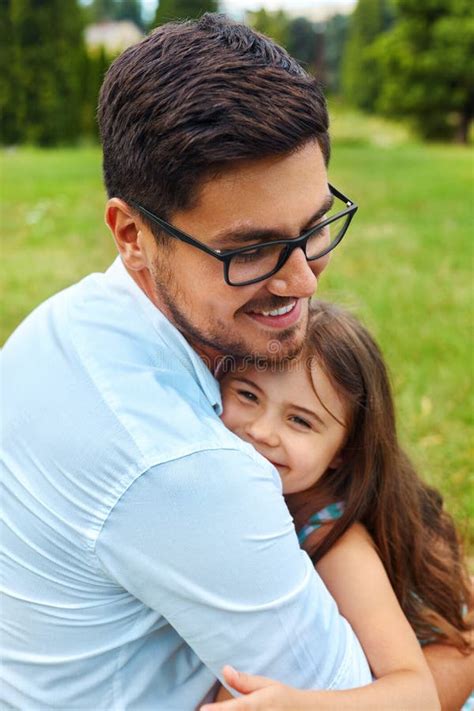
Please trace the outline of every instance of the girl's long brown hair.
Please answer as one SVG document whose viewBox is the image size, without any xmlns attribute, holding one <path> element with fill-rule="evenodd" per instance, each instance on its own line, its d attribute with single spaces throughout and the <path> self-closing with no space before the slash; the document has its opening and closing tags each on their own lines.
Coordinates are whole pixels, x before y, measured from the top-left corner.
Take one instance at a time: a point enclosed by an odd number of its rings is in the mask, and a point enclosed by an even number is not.
<svg viewBox="0 0 474 711">
<path fill-rule="evenodd" d="M 317 485 L 308 491 L 303 510 L 313 512 L 332 501 L 344 501 L 344 514 L 330 527 L 327 535 L 309 552 L 314 562 L 318 561 L 356 520 L 364 525 L 372 537 L 400 604 L 420 642 L 438 641 L 454 645 L 463 651 L 471 649 L 464 634 L 472 629 L 472 618 L 465 613 L 471 602 L 471 587 L 453 521 L 444 509 L 441 494 L 421 480 L 398 442 L 393 401 L 388 374 L 379 348 L 363 325 L 350 314 L 332 304 L 316 301 L 312 306 L 307 342 L 306 357 L 313 358 L 322 367 L 348 407 L 347 437 L 340 466 L 327 471 Z M 303 524 L 301 508 L 293 511 L 297 527 Z M 292 496 L 286 500 L 292 511 Z"/>
</svg>

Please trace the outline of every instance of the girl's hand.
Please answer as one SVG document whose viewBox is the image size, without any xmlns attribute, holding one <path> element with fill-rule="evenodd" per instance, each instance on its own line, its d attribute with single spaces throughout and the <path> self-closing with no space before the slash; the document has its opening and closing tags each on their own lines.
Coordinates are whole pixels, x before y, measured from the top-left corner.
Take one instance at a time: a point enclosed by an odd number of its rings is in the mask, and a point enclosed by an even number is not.
<svg viewBox="0 0 474 711">
<path fill-rule="evenodd" d="M 224 666 L 223 674 L 226 684 L 246 696 L 223 702 L 202 706 L 200 711 L 314 711 L 315 695 L 319 692 L 309 691 L 301 691 L 262 676 L 252 675 L 236 671 L 232 666 Z"/>
</svg>

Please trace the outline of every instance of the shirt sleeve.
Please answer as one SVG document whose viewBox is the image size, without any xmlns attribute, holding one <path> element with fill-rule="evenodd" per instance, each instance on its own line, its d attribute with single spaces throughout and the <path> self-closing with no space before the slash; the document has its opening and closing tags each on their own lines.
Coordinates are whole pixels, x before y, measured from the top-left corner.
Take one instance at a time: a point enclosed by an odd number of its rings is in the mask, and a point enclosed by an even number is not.
<svg viewBox="0 0 474 711">
<path fill-rule="evenodd" d="M 304 552 L 300 550 L 292 521 L 271 468 L 238 450 L 208 450 L 155 466 L 140 476 L 122 496 L 110 513 L 101 531 L 96 546 L 96 554 L 107 573 L 131 594 L 164 617 L 217 677 L 226 663 L 248 672 L 265 675 L 300 688 L 344 689 L 363 685 L 371 681 L 370 670 L 360 645 L 346 620 L 339 615 L 336 605 Z"/>
</svg>

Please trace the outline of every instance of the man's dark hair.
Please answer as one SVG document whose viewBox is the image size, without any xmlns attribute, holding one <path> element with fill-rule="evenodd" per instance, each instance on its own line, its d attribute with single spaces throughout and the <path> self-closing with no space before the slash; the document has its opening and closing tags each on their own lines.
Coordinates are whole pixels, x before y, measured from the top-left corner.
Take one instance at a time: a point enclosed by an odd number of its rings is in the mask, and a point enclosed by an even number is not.
<svg viewBox="0 0 474 711">
<path fill-rule="evenodd" d="M 104 155 L 104 180 L 109 197 L 119 197 L 125 200 L 134 199 L 166 219 L 175 211 L 192 207 L 203 179 L 219 173 L 242 159 L 255 159 L 293 152 L 310 140 L 317 140 L 327 163 L 329 156 L 328 116 L 325 100 L 319 85 L 287 52 L 268 38 L 219 14 L 205 14 L 199 20 L 163 25 L 139 43 L 126 50 L 109 68 L 101 90 L 98 115 Z"/>
</svg>

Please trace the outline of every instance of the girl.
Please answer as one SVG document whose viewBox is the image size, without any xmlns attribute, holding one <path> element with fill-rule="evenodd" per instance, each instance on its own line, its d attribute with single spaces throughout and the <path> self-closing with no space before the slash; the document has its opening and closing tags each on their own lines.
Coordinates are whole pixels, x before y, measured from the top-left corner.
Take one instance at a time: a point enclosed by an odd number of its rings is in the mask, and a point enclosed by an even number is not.
<svg viewBox="0 0 474 711">
<path fill-rule="evenodd" d="M 381 352 L 365 328 L 353 317 L 330 303 L 315 302 L 312 309 L 305 351 L 297 360 L 278 365 L 244 366 L 223 374 L 222 389 L 225 424 L 273 463 L 279 472 L 287 504 L 294 518 L 300 543 L 314 561 L 317 569 L 362 643 L 375 677 L 374 693 L 384 677 L 384 694 L 388 692 L 397 708 L 426 708 L 416 682 L 416 673 L 423 677 L 422 656 L 414 635 L 422 646 L 436 641 L 459 649 L 469 664 L 471 617 L 465 614 L 471 603 L 470 586 L 452 519 L 443 509 L 441 494 L 421 481 L 398 443 L 392 395 Z M 322 692 L 293 692 L 309 698 L 300 708 L 324 708 Z M 230 670 L 226 673 L 227 682 L 242 691 Z M 374 695 L 374 708 L 378 708 L 378 697 Z"/>
</svg>

